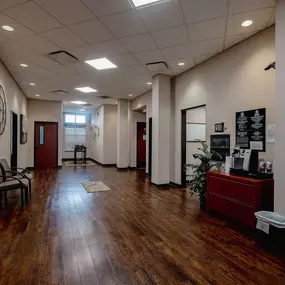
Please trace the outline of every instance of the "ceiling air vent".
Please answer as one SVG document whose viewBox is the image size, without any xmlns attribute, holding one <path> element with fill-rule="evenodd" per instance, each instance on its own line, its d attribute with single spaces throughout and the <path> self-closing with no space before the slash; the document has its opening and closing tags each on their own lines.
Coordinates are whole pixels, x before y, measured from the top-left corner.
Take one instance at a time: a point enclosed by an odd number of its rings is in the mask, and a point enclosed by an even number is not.
<svg viewBox="0 0 285 285">
<path fill-rule="evenodd" d="M 55 90 L 50 92 L 57 95 L 59 95 L 64 96 L 62 95 L 66 95 L 70 94 L 66 91 L 62 90 Z"/>
<path fill-rule="evenodd" d="M 167 62 L 161 61 L 160 62 L 156 62 L 148 63 L 146 65 L 149 70 L 154 73 L 162 73 L 168 69 L 168 67 L 166 63 Z"/>
<path fill-rule="evenodd" d="M 71 64 L 77 62 L 78 60 L 78 58 L 71 54 L 65 51 L 55 51 L 57 52 L 52 52 L 48 54 L 49 58 L 50 58 L 55 61 L 63 65 L 67 64 Z"/>
<path fill-rule="evenodd" d="M 97 96 L 97 98 L 106 99 L 111 99 L 112 97 L 105 95 L 101 96 Z"/>
</svg>

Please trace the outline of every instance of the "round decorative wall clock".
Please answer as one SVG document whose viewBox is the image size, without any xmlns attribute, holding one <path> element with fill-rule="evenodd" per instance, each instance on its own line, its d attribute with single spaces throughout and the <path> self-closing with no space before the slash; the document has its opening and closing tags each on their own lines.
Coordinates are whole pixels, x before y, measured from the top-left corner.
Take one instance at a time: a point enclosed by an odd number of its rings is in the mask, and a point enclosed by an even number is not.
<svg viewBox="0 0 285 285">
<path fill-rule="evenodd" d="M 0 87 L 0 134 L 1 136 L 4 132 L 6 126 L 7 110 L 6 99 L 4 91 L 1 85 Z"/>
</svg>

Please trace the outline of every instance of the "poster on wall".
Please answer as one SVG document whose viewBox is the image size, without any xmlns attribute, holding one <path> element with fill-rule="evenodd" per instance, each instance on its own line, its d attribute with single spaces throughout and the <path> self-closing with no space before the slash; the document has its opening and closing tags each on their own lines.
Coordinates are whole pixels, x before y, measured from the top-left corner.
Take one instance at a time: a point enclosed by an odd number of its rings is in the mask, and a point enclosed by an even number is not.
<svg viewBox="0 0 285 285">
<path fill-rule="evenodd" d="M 20 116 L 20 144 L 26 144 L 27 142 L 27 121 L 26 117 L 22 114 Z"/>
<path fill-rule="evenodd" d="M 239 112 L 236 113 L 236 145 L 240 146 L 240 148 L 245 149 L 250 149 L 259 151 L 264 152 L 266 151 L 266 108 L 257 109 Z"/>
</svg>

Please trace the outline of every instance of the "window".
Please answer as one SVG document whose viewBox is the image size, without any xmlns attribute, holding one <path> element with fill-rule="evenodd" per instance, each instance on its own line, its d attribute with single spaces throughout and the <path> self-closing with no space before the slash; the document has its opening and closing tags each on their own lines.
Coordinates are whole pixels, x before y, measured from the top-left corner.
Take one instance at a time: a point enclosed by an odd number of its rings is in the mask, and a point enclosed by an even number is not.
<svg viewBox="0 0 285 285">
<path fill-rule="evenodd" d="M 44 145 L 44 126 L 40 126 L 39 129 L 39 143 L 40 145 Z"/>
<path fill-rule="evenodd" d="M 84 115 L 76 115 L 76 123 L 79 124 L 85 124 L 86 122 L 86 116 Z"/>
<path fill-rule="evenodd" d="M 86 124 L 86 115 L 82 115 L 70 114 L 65 114 L 65 124 L 80 124 L 78 125 Z"/>
<path fill-rule="evenodd" d="M 75 115 L 70 114 L 66 114 L 65 117 L 65 123 L 75 123 L 76 122 Z"/>
</svg>

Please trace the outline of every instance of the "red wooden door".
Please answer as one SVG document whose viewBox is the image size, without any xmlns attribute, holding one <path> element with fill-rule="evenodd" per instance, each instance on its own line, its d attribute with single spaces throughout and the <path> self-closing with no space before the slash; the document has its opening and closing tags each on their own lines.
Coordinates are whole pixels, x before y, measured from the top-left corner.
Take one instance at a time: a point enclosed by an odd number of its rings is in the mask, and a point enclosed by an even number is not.
<svg viewBox="0 0 285 285">
<path fill-rule="evenodd" d="M 34 152 L 35 158 L 34 160 L 36 169 L 43 169 L 56 168 L 58 165 L 57 161 L 58 157 L 58 123 L 40 122 L 35 122 L 35 150 Z"/>
<path fill-rule="evenodd" d="M 146 165 L 146 123 L 144 122 L 138 122 L 137 125 L 137 167 L 145 167 Z"/>
</svg>

